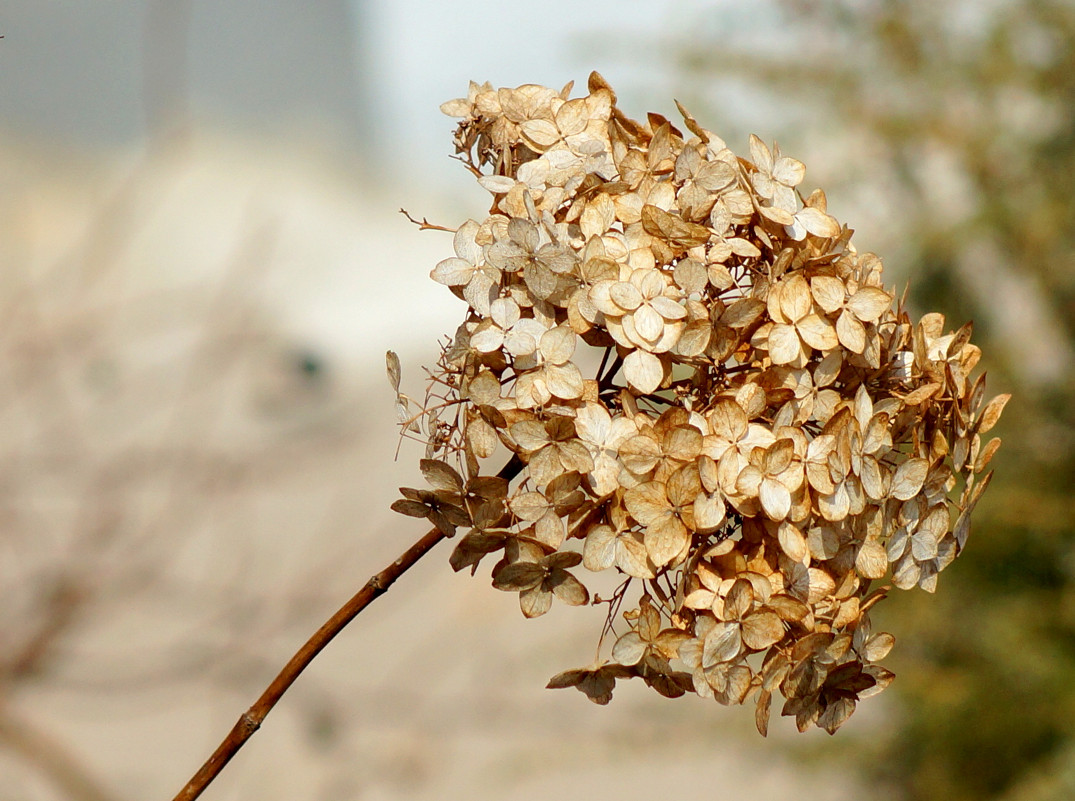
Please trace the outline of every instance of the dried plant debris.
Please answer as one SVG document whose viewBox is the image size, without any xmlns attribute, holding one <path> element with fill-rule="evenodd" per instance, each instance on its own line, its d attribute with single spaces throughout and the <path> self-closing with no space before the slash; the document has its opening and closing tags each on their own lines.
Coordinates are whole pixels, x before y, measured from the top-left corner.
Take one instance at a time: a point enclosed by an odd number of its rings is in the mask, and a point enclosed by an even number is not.
<svg viewBox="0 0 1075 801">
<path fill-rule="evenodd" d="M 804 165 L 751 136 L 749 159 L 737 156 L 682 108 L 682 127 L 654 113 L 639 123 L 621 113 L 612 89 L 594 72 L 584 97 L 535 85 L 496 89 L 472 83 L 467 97 L 444 103 L 443 112 L 460 120 L 454 136 L 457 155 L 491 197 L 490 215 L 455 230 L 454 255 L 436 265 L 431 276 L 468 304 L 465 320 L 441 351 L 423 403 L 399 394 L 399 363 L 390 354 L 389 371 L 405 435 L 427 441 L 422 471 L 431 488 L 405 489 L 396 511 L 429 519 L 447 535 L 463 530 L 450 563 L 473 571 L 493 554 L 493 587 L 518 594 L 524 616 L 542 615 L 554 604 L 608 604 L 595 663 L 553 676 L 550 688 L 576 687 L 596 703 L 608 703 L 618 679 L 638 678 L 666 697 L 692 692 L 728 704 L 755 703 L 757 726 L 764 735 L 774 694 L 801 731 L 814 724 L 833 733 L 849 718 L 859 700 L 885 689 L 894 675 L 877 664 L 893 646 L 893 635 L 872 631 L 869 611 L 891 587 L 935 589 L 939 574 L 965 547 L 971 511 L 990 480 L 986 468 L 1000 441 L 987 438 L 1008 396 L 985 402 L 984 376 L 971 377 L 980 356 L 968 325 L 948 334 L 938 313 L 914 323 L 883 280 L 881 259 L 852 247 L 850 230 L 827 213 L 824 192 L 801 193 Z M 611 571 L 621 582 L 609 598 L 595 597 L 584 586 L 585 572 Z M 510 483 L 485 465 L 511 457 L 519 468 Z"/>
</svg>

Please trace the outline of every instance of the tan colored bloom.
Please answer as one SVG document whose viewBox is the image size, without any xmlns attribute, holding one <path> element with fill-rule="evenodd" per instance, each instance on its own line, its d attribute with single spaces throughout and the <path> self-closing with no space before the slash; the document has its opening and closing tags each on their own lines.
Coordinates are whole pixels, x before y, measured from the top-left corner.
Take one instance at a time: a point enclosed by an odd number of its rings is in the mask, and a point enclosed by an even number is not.
<svg viewBox="0 0 1075 801">
<path fill-rule="evenodd" d="M 736 489 L 742 495 L 758 498 L 763 509 L 770 519 L 779 521 L 786 518 L 791 509 L 792 494 L 801 487 L 804 479 L 802 463 L 796 459 L 792 439 L 779 439 L 763 451 L 755 451 L 761 454 L 744 468 L 737 479 Z"/>
<path fill-rule="evenodd" d="M 628 439 L 639 432 L 633 420 L 623 415 L 611 416 L 603 405 L 596 403 L 588 403 L 576 412 L 575 426 L 578 437 L 587 447 L 595 465 L 588 475 L 590 484 L 595 494 L 601 497 L 610 494 L 619 487 L 620 474 L 623 466 L 619 459 L 619 448 Z"/>
<path fill-rule="evenodd" d="M 542 333 L 537 348 L 530 358 L 521 355 L 514 364 L 518 373 L 515 389 L 515 394 L 520 408 L 529 409 L 547 405 L 553 397 L 568 400 L 581 397 L 585 387 L 580 369 L 571 361 L 576 345 L 576 335 L 568 325 L 562 325 Z"/>
<path fill-rule="evenodd" d="M 795 274 L 786 280 L 773 285 L 769 290 L 768 307 L 773 322 L 762 327 L 756 335 L 756 341 L 767 350 L 774 364 L 804 367 L 814 350 L 825 352 L 840 345 L 836 329 L 828 319 L 814 311 L 809 285 L 801 275 Z"/>
<path fill-rule="evenodd" d="M 682 125 L 655 114 L 636 122 L 617 109 L 614 91 L 594 72 L 582 96 L 533 85 L 499 89 L 476 83 L 442 110 L 458 118 L 456 153 L 493 198 L 487 218 L 463 223 L 455 234 L 455 256 L 436 265 L 432 276 L 469 304 L 464 321 L 443 347 L 423 402 L 402 393 L 399 359 L 388 358 L 389 376 L 406 436 L 425 435 L 430 460 L 421 463 L 431 490 L 404 489 L 395 510 L 432 521 L 446 534 L 470 526 L 450 557 L 454 569 L 475 568 L 490 554 L 503 554 L 492 573 L 495 587 L 516 592 L 528 618 L 548 611 L 554 597 L 578 606 L 590 596 L 570 568 L 618 573 L 605 627 L 595 664 L 554 676 L 549 687 L 576 687 L 597 703 L 607 703 L 618 679 L 636 678 L 668 698 L 690 691 L 728 705 L 755 699 L 755 725 L 766 732 L 774 696 L 799 728 L 839 729 L 861 700 L 887 687 L 892 674 L 875 664 L 893 646 L 891 635 L 871 633 L 868 611 L 885 596 L 877 582 L 930 590 L 968 541 L 970 514 L 990 481 L 986 470 L 1001 443 L 990 436 L 1008 396 L 987 402 L 969 324 L 949 333 L 940 314 L 914 322 L 883 283 L 880 258 L 854 250 L 850 231 L 829 214 L 823 191 L 800 195 L 805 167 L 751 136 L 749 158 L 739 158 L 680 106 Z M 512 456 L 506 465 L 487 463 L 504 449 Z"/>
<path fill-rule="evenodd" d="M 581 563 L 581 557 L 578 553 L 566 552 L 537 557 L 532 561 L 525 559 L 506 564 L 494 574 L 493 586 L 501 590 L 519 592 L 522 612 L 528 618 L 544 615 L 550 608 L 554 596 L 569 605 L 579 606 L 589 602 L 588 590 L 566 569 Z"/>
<path fill-rule="evenodd" d="M 624 496 L 624 504 L 630 513 L 644 528 L 644 544 L 653 563 L 659 567 L 674 563 L 681 562 L 690 543 L 694 522 L 694 502 L 703 489 L 696 465 L 690 464 L 682 467 L 670 476 L 667 482 L 652 481 L 627 490 Z"/>
<path fill-rule="evenodd" d="M 572 420 L 560 417 L 553 417 L 547 421 L 527 420 L 513 424 L 510 428 L 510 434 L 527 460 L 531 476 L 539 485 L 546 485 L 564 472 L 589 473 L 593 468 L 593 460 L 584 444 L 576 437 Z"/>
</svg>

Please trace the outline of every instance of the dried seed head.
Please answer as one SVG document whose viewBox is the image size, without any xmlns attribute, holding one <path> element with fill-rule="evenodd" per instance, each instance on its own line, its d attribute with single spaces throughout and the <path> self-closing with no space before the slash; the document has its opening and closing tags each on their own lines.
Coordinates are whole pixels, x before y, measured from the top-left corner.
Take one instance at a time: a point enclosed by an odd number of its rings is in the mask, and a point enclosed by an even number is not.
<svg viewBox="0 0 1075 801">
<path fill-rule="evenodd" d="M 729 704 L 756 698 L 758 729 L 766 733 L 772 695 L 784 695 L 783 714 L 834 733 L 863 698 L 887 687 L 893 674 L 875 664 L 893 647 L 892 635 L 872 632 L 868 611 L 889 589 L 876 581 L 934 591 L 938 575 L 962 549 L 999 440 L 981 441 L 1002 412 L 1007 395 L 984 403 L 983 382 L 969 377 L 980 356 L 967 327 L 946 335 L 940 314 L 914 323 L 882 280 L 880 259 L 853 249 L 849 230 L 828 214 L 821 190 L 802 200 L 804 165 L 751 136 L 750 159 L 738 158 L 680 106 L 688 135 L 657 114 L 641 124 L 624 116 L 604 79 L 594 73 L 584 98 L 530 84 L 509 90 L 471 83 L 468 95 L 441 107 L 458 122 L 456 152 L 492 197 L 489 217 L 457 228 L 454 255 L 436 265 L 431 276 L 469 304 L 466 318 L 439 358 L 421 411 L 399 391 L 400 369 L 393 353 L 387 364 L 405 435 L 423 432 L 428 446 L 421 468 L 432 490 L 406 489 L 394 509 L 430 519 L 447 534 L 468 526 L 450 561 L 458 571 L 498 552 L 493 586 L 518 593 L 526 617 L 544 614 L 555 599 L 574 606 L 591 600 L 575 569 L 616 572 L 624 579 L 610 599 L 605 638 L 623 607 L 626 628 L 609 646 L 610 660 L 557 675 L 549 687 L 575 686 L 597 703 L 608 703 L 617 679 L 637 677 L 666 697 L 692 692 Z M 512 481 L 487 476 L 484 462 L 503 450 L 511 455 Z"/>
</svg>

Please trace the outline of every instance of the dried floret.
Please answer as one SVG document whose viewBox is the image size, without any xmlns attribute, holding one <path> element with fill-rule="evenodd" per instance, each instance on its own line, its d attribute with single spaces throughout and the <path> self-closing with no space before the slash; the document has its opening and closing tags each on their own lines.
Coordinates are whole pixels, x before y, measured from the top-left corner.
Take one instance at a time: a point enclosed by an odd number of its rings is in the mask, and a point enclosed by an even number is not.
<svg viewBox="0 0 1075 801">
<path fill-rule="evenodd" d="M 893 675 L 877 664 L 894 645 L 892 634 L 872 631 L 869 612 L 891 585 L 934 591 L 940 573 L 966 545 L 971 511 L 990 480 L 984 472 L 1001 441 L 982 438 L 996 423 L 1009 396 L 985 402 L 983 379 L 970 377 L 981 356 L 968 325 L 949 333 L 936 313 L 914 323 L 882 278 L 880 258 L 855 251 L 849 230 L 829 214 L 823 191 L 800 195 L 806 167 L 752 135 L 748 158 L 738 158 L 681 106 L 686 134 L 658 114 L 638 123 L 623 114 L 605 80 L 594 72 L 582 97 L 530 84 L 511 89 L 471 83 L 467 96 L 441 108 L 457 119 L 456 153 L 493 199 L 488 218 L 459 225 L 454 256 L 437 264 L 431 276 L 469 304 L 464 320 L 433 369 L 423 413 L 410 414 L 412 400 L 401 394 L 399 360 L 389 355 L 389 374 L 406 436 L 425 433 L 427 490 L 404 489 L 396 511 L 430 519 L 446 534 L 469 527 L 451 556 L 454 569 L 475 568 L 489 554 L 501 554 L 492 572 L 494 587 L 518 593 L 526 617 L 545 614 L 555 599 L 576 606 L 592 602 L 580 573 L 614 571 L 621 580 L 611 598 L 591 597 L 609 608 L 600 643 L 610 659 L 554 676 L 549 687 L 576 687 L 597 703 L 608 703 L 617 680 L 636 677 L 669 698 L 691 691 L 729 705 L 755 700 L 757 727 L 765 734 L 774 694 L 801 730 L 813 725 L 835 733 L 862 699 L 887 687 Z M 511 458 L 498 476 L 489 475 L 484 462 L 505 451 Z"/>
</svg>

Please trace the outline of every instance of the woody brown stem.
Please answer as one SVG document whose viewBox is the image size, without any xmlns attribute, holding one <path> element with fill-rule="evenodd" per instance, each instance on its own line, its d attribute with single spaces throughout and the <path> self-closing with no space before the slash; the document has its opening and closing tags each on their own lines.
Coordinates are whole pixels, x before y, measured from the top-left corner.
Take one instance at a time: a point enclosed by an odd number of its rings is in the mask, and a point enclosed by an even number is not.
<svg viewBox="0 0 1075 801">
<path fill-rule="evenodd" d="M 447 535 L 434 528 L 413 544 L 390 565 L 370 578 L 359 592 L 355 595 L 318 629 L 294 655 L 253 705 L 242 715 L 216 750 L 176 796 L 174 801 L 191 801 L 198 797 L 253 734 L 257 731 L 268 714 L 302 672 L 322 650 L 363 610 L 390 587 L 397 579 Z"/>
<path fill-rule="evenodd" d="M 192 801 L 198 797 L 258 729 L 268 714 L 307 666 L 352 620 L 446 536 L 435 527 L 413 544 L 392 563 L 367 581 L 363 588 L 322 625 L 293 656 L 254 704 L 242 715 L 216 750 L 176 796 L 174 801 Z M 514 455 L 497 475 L 510 481 L 521 471 L 523 463 Z"/>
</svg>

